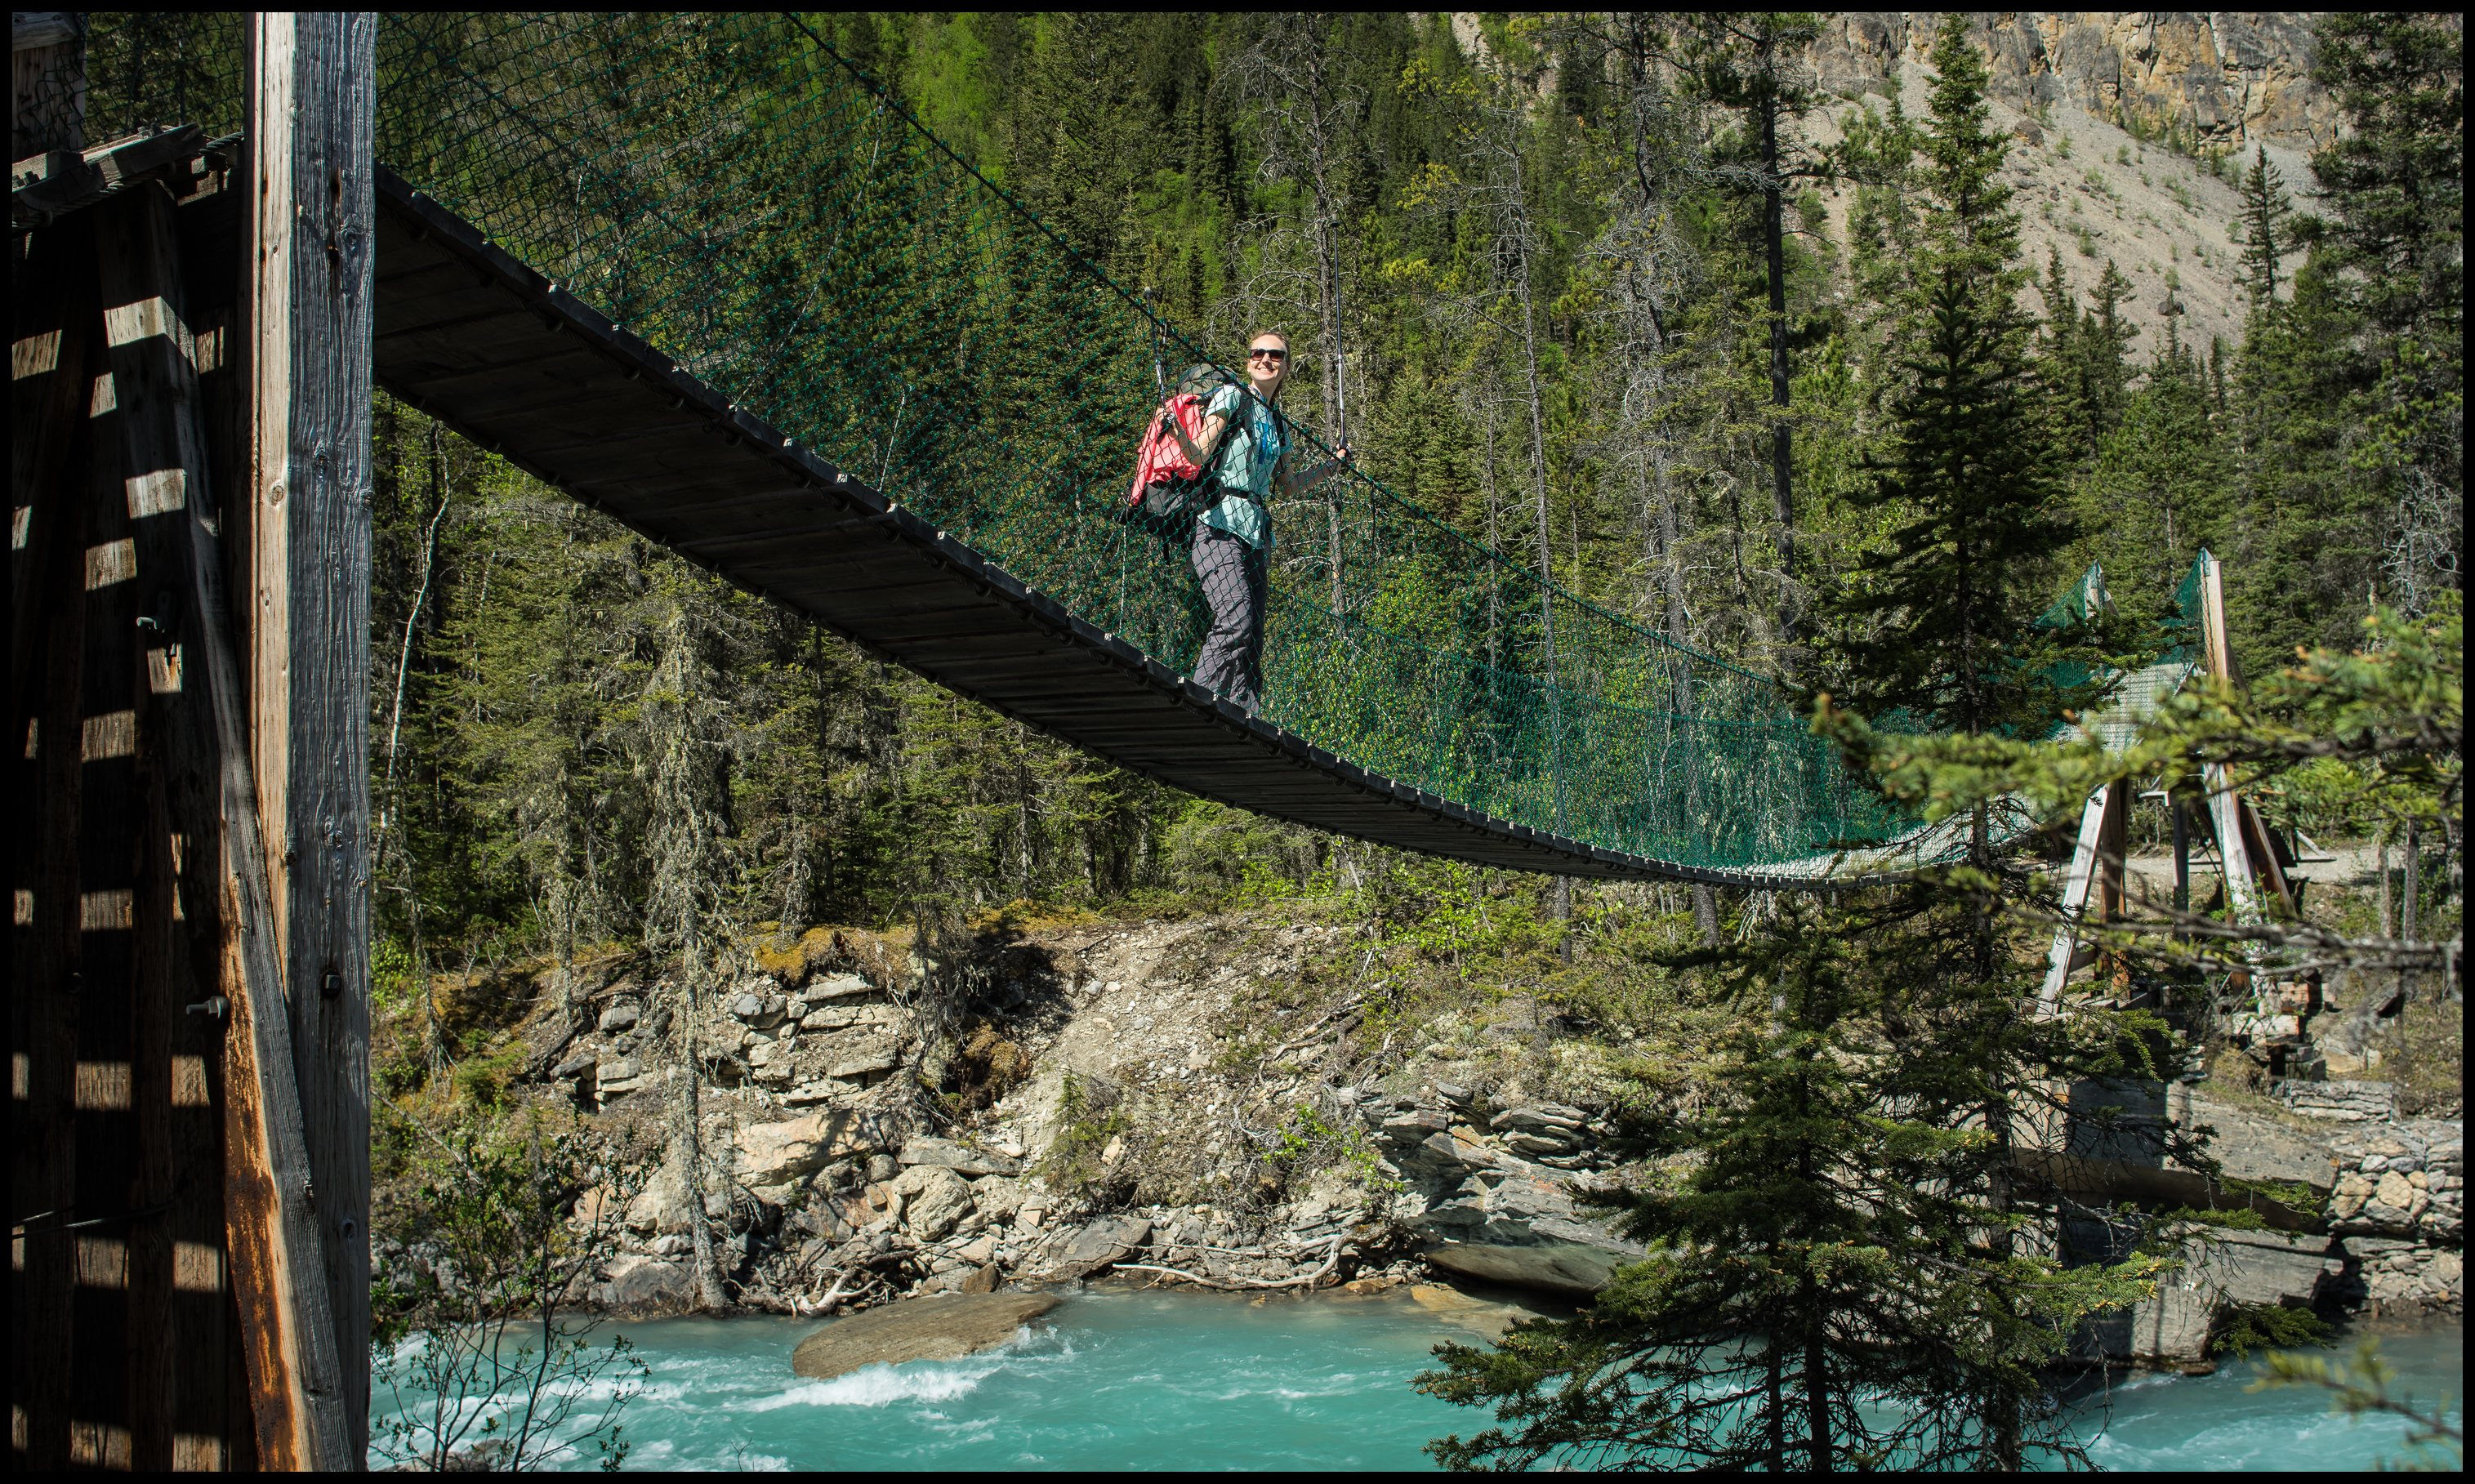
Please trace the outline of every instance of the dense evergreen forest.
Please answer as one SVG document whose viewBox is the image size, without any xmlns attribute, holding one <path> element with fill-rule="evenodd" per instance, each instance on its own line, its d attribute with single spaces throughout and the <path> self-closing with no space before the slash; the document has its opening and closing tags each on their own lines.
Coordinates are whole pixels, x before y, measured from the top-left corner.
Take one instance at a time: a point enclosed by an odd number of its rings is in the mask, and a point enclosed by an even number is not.
<svg viewBox="0 0 2475 1484">
<path fill-rule="evenodd" d="M 1403 494 L 1636 622 L 1813 692 L 1993 727 L 2014 722 L 1898 683 L 1923 564 L 2022 624 L 2092 560 L 2103 563 L 2136 645 L 2198 548 L 2225 556 L 2239 660 L 2260 675 L 2306 645 L 2353 645 L 2375 599 L 2415 615 L 2457 590 L 2462 499 L 2459 35 L 2454 24 L 2389 14 L 2323 21 L 2316 65 L 2346 124 L 2303 181 L 2283 181 L 2265 155 L 2208 161 L 2242 186 L 2242 215 L 2214 229 L 2241 255 L 2248 310 L 2240 343 L 2135 345 L 2127 280 L 2109 264 L 2094 295 L 2073 295 L 2061 262 L 2026 262 L 1999 162 L 2026 143 L 1988 123 L 1981 37 L 1961 26 L 1943 37 L 1930 107 L 1822 92 L 1802 58 L 1818 22 L 1801 14 L 1447 18 L 1443 15 L 847 14 L 815 24 L 976 167 L 1201 343 L 1225 351 L 1266 325 L 1294 337 L 1300 414 Z M 396 974 L 723 923 L 944 921 L 1010 901 L 1221 900 L 1398 873 L 1441 885 L 1449 873 L 1169 792 L 891 669 L 658 551 L 397 405 L 380 407 L 374 729 L 383 963 Z M 1930 486 L 1972 459 L 2001 518 L 1936 523 Z M 2316 833 L 2354 829 L 2341 790 L 2295 800 Z"/>
</svg>

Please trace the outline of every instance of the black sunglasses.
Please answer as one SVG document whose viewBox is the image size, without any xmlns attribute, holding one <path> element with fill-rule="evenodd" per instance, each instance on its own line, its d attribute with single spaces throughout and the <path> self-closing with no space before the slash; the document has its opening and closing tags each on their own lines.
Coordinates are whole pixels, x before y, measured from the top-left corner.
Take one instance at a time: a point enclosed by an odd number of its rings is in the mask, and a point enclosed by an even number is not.
<svg viewBox="0 0 2475 1484">
<path fill-rule="evenodd" d="M 1285 361 L 1288 353 L 1287 350 L 1274 348 L 1250 348 L 1248 353 L 1249 358 L 1262 357 L 1268 357 L 1276 361 Z"/>
</svg>

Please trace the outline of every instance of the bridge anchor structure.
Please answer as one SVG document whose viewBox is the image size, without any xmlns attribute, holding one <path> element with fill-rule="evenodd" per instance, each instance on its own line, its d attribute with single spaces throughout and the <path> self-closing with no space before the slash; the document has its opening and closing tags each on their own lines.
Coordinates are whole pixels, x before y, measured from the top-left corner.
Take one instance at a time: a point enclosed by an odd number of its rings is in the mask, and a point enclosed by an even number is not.
<svg viewBox="0 0 2475 1484">
<path fill-rule="evenodd" d="M 2298 862 L 2291 842 L 2266 822 L 2222 764 L 2210 763 L 2192 775 L 2165 777 L 2151 793 L 2167 810 L 2172 855 L 2172 911 L 2190 912 L 2195 842 L 2220 884 L 2225 911 L 2238 923 L 2259 923 L 2273 912 L 2291 917 L 2299 912 L 2299 889 L 2288 873 Z M 2128 819 L 2135 788 L 2128 780 L 2097 788 L 2086 801 L 2063 884 L 2061 916 L 2052 937 L 2037 1004 L 2042 1014 L 2058 1013 L 2073 975 L 2094 965 L 2102 984 L 2097 992 L 2124 1000 L 2132 993 L 2127 964 L 2090 944 L 2091 930 L 2127 916 Z M 2176 626 L 2185 637 L 2147 667 L 2120 677 L 2104 708 L 2067 729 L 2115 749 L 2129 745 L 2165 698 L 2195 680 L 2238 687 L 2223 597 L 2222 563 L 2205 549 L 2196 556 L 2178 590 Z M 2253 1048 L 2275 1076 L 2288 1075 L 2290 1059 L 2308 1052 L 2307 1024 L 2321 1007 L 2318 977 L 2259 982 L 2249 969 L 2230 974 L 2220 997 L 2224 1027 L 2238 1042 Z M 2085 579 L 2093 605 L 2106 604 L 2101 573 L 2093 568 Z"/>
</svg>

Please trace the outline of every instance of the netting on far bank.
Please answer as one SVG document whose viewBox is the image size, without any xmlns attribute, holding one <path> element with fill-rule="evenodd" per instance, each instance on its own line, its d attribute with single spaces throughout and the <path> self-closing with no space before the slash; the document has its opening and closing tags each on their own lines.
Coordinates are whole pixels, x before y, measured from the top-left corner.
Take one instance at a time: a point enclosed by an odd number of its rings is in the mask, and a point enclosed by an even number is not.
<svg viewBox="0 0 2475 1484">
<path fill-rule="evenodd" d="M 1179 673 L 1193 673 L 1207 616 L 1188 558 L 1193 517 L 1130 518 L 1124 506 L 1136 441 L 1162 399 L 1164 374 L 1210 357 L 947 148 L 792 14 L 427 14 L 390 15 L 380 30 L 379 158 L 510 251 L 759 416 L 961 539 L 1039 591 Z M 1351 763 L 1490 815 L 1612 850 L 1702 869 L 1810 877 L 1838 844 L 1885 839 L 1906 825 L 1852 783 L 1765 679 L 1674 643 L 1570 594 L 1353 470 L 1299 499 L 1274 499 L 1261 715 Z M 1320 463 L 1322 440 L 1299 428 L 1300 458 Z"/>
</svg>

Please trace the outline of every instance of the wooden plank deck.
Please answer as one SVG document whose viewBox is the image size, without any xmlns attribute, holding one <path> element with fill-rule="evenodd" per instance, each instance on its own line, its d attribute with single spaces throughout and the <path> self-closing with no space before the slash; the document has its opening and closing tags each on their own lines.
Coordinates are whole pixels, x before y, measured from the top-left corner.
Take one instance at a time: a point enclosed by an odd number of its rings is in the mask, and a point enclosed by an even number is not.
<svg viewBox="0 0 2475 1484">
<path fill-rule="evenodd" d="M 482 237 L 470 224 L 381 167 L 378 217 L 376 379 L 391 393 L 660 545 L 940 684 L 1160 782 L 1242 808 L 1380 843 L 1502 868 L 1606 879 L 1659 878 L 1761 888 L 1784 884 L 1770 873 L 1707 869 L 1609 851 L 1480 815 L 1347 763 L 1298 736 L 1247 717 L 1035 592 L 952 538 L 762 422 Z"/>
</svg>

